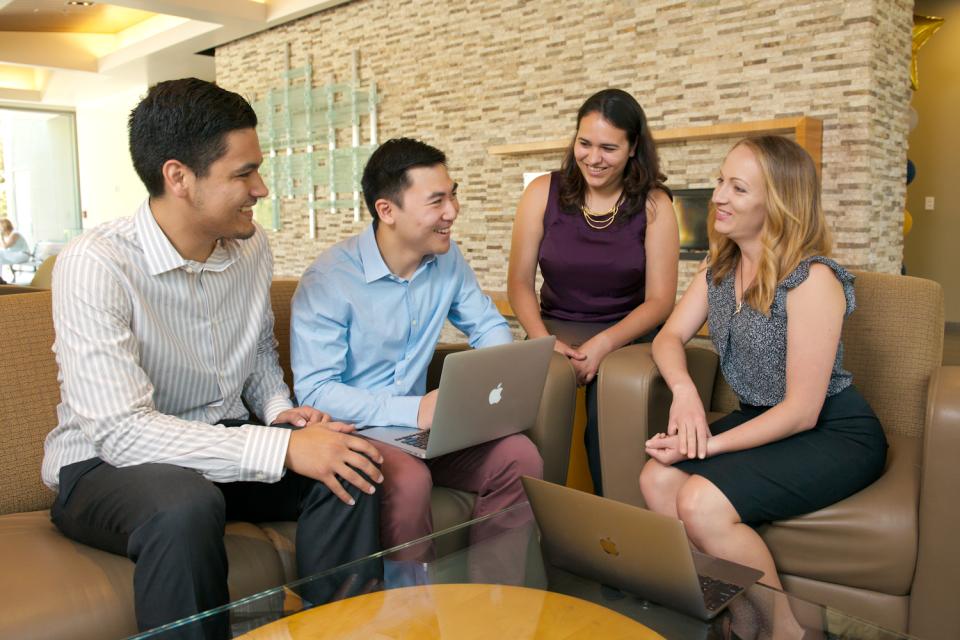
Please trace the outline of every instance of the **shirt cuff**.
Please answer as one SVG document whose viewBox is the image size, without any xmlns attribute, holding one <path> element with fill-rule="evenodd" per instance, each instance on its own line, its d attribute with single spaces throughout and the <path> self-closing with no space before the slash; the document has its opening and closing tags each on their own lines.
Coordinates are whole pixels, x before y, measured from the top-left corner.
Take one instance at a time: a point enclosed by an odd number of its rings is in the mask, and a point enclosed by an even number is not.
<svg viewBox="0 0 960 640">
<path fill-rule="evenodd" d="M 418 427 L 417 421 L 420 403 L 422 396 L 394 396 L 387 399 L 386 407 L 387 417 L 390 426 Z"/>
<path fill-rule="evenodd" d="M 248 433 L 247 439 L 240 462 L 239 481 L 253 481 L 269 483 L 277 482 L 284 474 L 284 463 L 292 431 L 290 429 L 255 425 L 248 425 L 243 427 Z"/>
<path fill-rule="evenodd" d="M 278 395 L 265 402 L 263 410 L 263 418 L 266 425 L 270 425 L 274 422 L 278 415 L 294 407 L 292 403 L 285 395 Z"/>
</svg>

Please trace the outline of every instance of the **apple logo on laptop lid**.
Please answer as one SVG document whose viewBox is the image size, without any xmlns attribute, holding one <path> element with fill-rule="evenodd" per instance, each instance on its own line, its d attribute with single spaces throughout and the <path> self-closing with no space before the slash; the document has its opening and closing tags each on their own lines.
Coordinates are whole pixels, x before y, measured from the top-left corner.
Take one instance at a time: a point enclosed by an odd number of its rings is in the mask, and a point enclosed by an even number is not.
<svg viewBox="0 0 960 640">
<path fill-rule="evenodd" d="M 619 556 L 620 554 L 617 544 L 609 537 L 602 537 L 599 542 L 601 549 L 607 554 L 613 556 Z"/>
<path fill-rule="evenodd" d="M 488 398 L 488 402 L 491 406 L 497 404 L 501 401 L 502 397 L 503 386 L 501 382 L 493 389 L 489 393 Z"/>
</svg>

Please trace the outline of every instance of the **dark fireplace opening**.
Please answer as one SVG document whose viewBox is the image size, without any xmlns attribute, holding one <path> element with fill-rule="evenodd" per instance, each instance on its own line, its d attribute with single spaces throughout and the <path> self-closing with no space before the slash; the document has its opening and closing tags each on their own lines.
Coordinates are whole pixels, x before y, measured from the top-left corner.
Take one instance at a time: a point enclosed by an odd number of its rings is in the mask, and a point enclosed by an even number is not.
<svg viewBox="0 0 960 640">
<path fill-rule="evenodd" d="M 701 260 L 707 253 L 709 246 L 707 232 L 707 219 L 709 206 L 713 192 L 712 188 L 695 188 L 693 189 L 679 189 L 673 190 L 674 200 L 673 202 L 679 228 L 680 240 L 680 260 Z"/>
</svg>

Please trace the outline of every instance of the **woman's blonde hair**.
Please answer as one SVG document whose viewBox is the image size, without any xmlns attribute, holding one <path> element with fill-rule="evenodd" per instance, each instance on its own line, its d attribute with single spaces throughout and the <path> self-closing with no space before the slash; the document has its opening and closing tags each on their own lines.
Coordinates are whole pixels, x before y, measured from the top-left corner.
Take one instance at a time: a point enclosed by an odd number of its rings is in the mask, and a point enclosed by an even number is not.
<svg viewBox="0 0 960 640">
<path fill-rule="evenodd" d="M 755 278 L 744 294 L 744 301 L 754 309 L 768 315 L 774 299 L 777 284 L 794 270 L 803 259 L 816 255 L 829 256 L 832 244 L 821 206 L 820 182 L 812 158 L 799 144 L 784 137 L 769 135 L 744 139 L 736 143 L 730 151 L 740 146 L 750 149 L 759 164 L 765 185 L 767 214 L 761 232 L 762 253 Z M 735 268 L 741 252 L 735 242 L 714 230 L 715 207 L 711 205 L 707 223 L 709 242 L 708 266 L 712 268 L 713 283 L 718 285 L 725 275 Z"/>
<path fill-rule="evenodd" d="M 14 228 L 12 224 L 8 218 L 0 218 L 0 228 L 2 228 L 4 234 L 8 234 L 12 232 Z"/>
</svg>

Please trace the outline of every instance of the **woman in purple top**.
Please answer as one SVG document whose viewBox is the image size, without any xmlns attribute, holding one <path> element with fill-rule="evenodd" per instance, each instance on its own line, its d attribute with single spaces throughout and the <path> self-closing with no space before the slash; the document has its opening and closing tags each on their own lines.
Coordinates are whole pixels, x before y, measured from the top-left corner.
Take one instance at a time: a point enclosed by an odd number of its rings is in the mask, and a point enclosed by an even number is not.
<svg viewBox="0 0 960 640">
<path fill-rule="evenodd" d="M 519 203 L 513 234 L 508 277 L 508 295 L 512 307 L 529 338 L 557 335 L 556 351 L 570 359 L 580 384 L 587 385 L 588 424 L 584 438 L 595 491 L 602 495 L 597 424 L 595 377 L 604 357 L 616 349 L 651 335 L 667 318 L 675 302 L 679 253 L 678 226 L 643 110 L 631 95 L 619 89 L 605 89 L 590 97 L 578 111 L 576 134 L 568 149 L 560 171 L 539 177 L 529 184 Z M 538 264 L 544 279 L 539 302 L 534 288 Z"/>
</svg>

